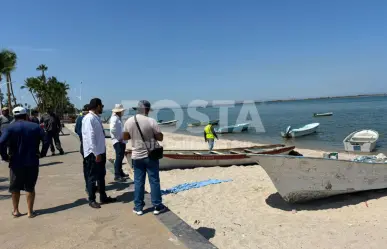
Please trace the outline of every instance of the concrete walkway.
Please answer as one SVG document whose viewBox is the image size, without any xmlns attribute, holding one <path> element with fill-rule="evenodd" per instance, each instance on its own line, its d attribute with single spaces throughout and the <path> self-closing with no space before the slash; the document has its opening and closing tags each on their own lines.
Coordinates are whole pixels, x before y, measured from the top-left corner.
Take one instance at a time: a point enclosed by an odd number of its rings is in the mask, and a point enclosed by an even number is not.
<svg viewBox="0 0 387 249">
<path fill-rule="evenodd" d="M 129 248 L 133 249 L 158 248 L 178 249 L 183 248 L 208 248 L 199 244 L 204 242 L 200 237 L 198 243 L 183 243 L 160 221 L 171 215 L 169 211 L 158 218 L 149 212 L 139 217 L 132 213 L 133 203 L 133 186 L 128 183 L 117 184 L 113 182 L 113 175 L 108 171 L 106 178 L 108 196 L 118 197 L 118 203 L 106 205 L 96 210 L 89 207 L 86 200 L 85 185 L 82 172 L 81 156 L 79 152 L 79 142 L 73 135 L 60 136 L 66 154 L 62 156 L 49 156 L 41 160 L 40 174 L 36 190 L 37 194 L 36 198 L 35 209 L 39 214 L 36 218 L 30 219 L 25 216 L 13 218 L 11 214 L 12 205 L 8 189 L 8 180 L 9 172 L 7 164 L 0 164 L 0 248 L 5 249 L 27 248 L 34 249 L 91 248 Z M 23 192 L 20 205 L 20 210 L 24 215 L 26 212 L 26 200 Z"/>
</svg>

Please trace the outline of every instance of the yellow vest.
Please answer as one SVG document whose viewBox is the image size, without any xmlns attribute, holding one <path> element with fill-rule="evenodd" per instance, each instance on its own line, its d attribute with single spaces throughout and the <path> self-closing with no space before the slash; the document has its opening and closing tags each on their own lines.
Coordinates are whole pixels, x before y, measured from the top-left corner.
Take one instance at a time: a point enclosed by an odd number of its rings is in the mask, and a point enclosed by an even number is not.
<svg viewBox="0 0 387 249">
<path fill-rule="evenodd" d="M 208 124 L 204 129 L 204 130 L 206 134 L 206 138 L 209 139 L 213 139 L 215 138 L 211 130 L 212 125 L 210 124 Z"/>
</svg>

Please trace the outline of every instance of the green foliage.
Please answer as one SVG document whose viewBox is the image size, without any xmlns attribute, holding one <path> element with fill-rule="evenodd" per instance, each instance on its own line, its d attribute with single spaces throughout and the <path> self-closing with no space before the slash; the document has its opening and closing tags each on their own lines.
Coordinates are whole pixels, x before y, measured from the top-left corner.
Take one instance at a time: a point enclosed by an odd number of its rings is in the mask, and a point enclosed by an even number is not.
<svg viewBox="0 0 387 249">
<path fill-rule="evenodd" d="M 11 102 L 12 100 L 15 106 L 16 104 L 16 99 L 13 90 L 13 86 L 12 81 L 11 74 L 16 68 L 17 61 L 17 57 L 16 53 L 10 50 L 3 49 L 0 53 L 0 82 L 2 79 L 2 75 L 5 76 L 6 83 L 7 87 L 7 99 L 9 104 L 8 105 L 9 108 L 12 108 Z"/>
</svg>

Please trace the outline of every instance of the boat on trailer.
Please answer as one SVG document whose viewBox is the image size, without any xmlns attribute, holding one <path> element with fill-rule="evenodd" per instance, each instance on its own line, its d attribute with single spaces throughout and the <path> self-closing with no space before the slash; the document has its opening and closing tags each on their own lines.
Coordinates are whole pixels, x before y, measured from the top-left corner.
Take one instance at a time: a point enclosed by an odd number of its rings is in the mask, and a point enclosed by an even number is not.
<svg viewBox="0 0 387 249">
<path fill-rule="evenodd" d="M 256 154 L 287 154 L 293 150 L 296 146 L 287 146 L 280 144 L 276 144 L 274 145 L 268 145 L 248 147 L 243 148 L 221 149 L 212 151 L 204 150 L 165 150 L 162 159 L 160 159 L 159 164 L 160 169 L 164 170 L 203 167 L 223 166 L 242 165 L 249 165 L 256 164 L 255 160 L 249 157 L 249 155 Z M 127 150 L 125 153 L 128 163 L 131 164 L 131 150 Z"/>
<path fill-rule="evenodd" d="M 343 141 L 345 151 L 353 151 L 366 152 L 370 152 L 374 150 L 376 146 L 377 140 L 379 139 L 379 135 L 377 131 L 371 130 L 362 130 L 360 131 L 356 131 L 347 136 Z"/>
<path fill-rule="evenodd" d="M 288 126 L 285 132 L 281 132 L 281 136 L 285 138 L 291 138 L 304 136 L 309 135 L 316 132 L 320 124 L 318 123 L 313 123 L 305 125 L 303 127 L 292 129 L 291 126 Z"/>
<path fill-rule="evenodd" d="M 221 127 L 215 130 L 215 132 L 222 134 L 226 133 L 243 132 L 248 131 L 248 130 L 250 123 L 244 123 L 240 124 L 236 124 L 234 125 Z"/>
<path fill-rule="evenodd" d="M 172 120 L 168 121 L 158 120 L 158 125 L 165 126 L 172 126 L 176 125 L 176 124 L 178 120 Z"/>
<path fill-rule="evenodd" d="M 250 155 L 266 172 L 272 181 L 278 192 L 284 200 L 291 203 L 302 202 L 348 193 L 387 188 L 387 163 L 370 163 L 345 160 L 322 158 L 300 157 L 295 157 L 283 155 Z"/>
</svg>

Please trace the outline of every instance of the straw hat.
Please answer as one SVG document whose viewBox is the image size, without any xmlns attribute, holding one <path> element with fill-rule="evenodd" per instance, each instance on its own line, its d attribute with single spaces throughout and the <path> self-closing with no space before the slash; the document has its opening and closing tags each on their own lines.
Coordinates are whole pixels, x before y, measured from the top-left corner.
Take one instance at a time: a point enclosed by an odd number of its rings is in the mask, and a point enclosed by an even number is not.
<svg viewBox="0 0 387 249">
<path fill-rule="evenodd" d="M 122 104 L 115 104 L 115 106 L 112 110 L 112 112 L 116 113 L 123 112 L 125 110 Z"/>
</svg>

